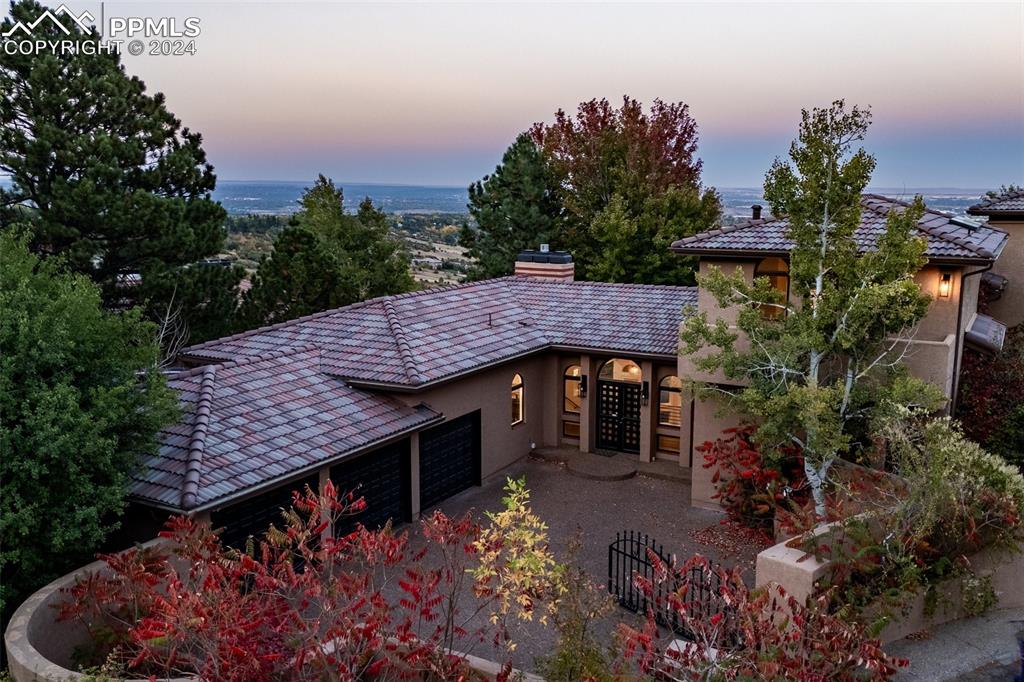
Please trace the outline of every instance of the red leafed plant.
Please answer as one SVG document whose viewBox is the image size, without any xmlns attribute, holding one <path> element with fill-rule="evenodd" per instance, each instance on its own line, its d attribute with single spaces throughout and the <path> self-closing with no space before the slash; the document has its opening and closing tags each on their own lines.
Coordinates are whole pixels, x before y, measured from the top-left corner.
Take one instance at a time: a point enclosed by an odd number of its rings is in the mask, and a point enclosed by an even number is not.
<svg viewBox="0 0 1024 682">
<path fill-rule="evenodd" d="M 638 674 L 646 678 L 681 680 L 794 680 L 817 682 L 889 679 L 908 662 L 885 655 L 878 640 L 870 637 L 864 626 L 839 619 L 829 612 L 829 592 L 802 603 L 777 588 L 750 591 L 739 569 L 712 568 L 704 558 L 695 556 L 680 566 L 668 566 L 653 552 L 654 582 L 636 576 L 635 583 L 651 600 L 643 627 L 619 626 L 619 640 L 621 644 L 623 672 L 632 680 Z M 655 616 L 659 609 L 676 615 L 679 627 L 688 631 L 688 640 L 677 639 L 658 624 Z M 659 583 L 667 583 L 671 589 L 654 589 Z M 659 593 L 668 595 L 662 602 L 655 597 Z"/>
<path fill-rule="evenodd" d="M 293 493 L 293 508 L 284 513 L 282 528 L 272 528 L 246 552 L 222 547 L 217 534 L 206 525 L 185 517 L 171 518 L 162 534 L 166 549 L 142 548 L 104 557 L 107 571 L 85 577 L 68 590 L 70 598 L 61 606 L 59 618 L 80 620 L 91 631 L 100 656 L 127 672 L 164 676 L 194 674 L 205 680 L 309 680 L 462 679 L 468 674 L 464 660 L 451 652 L 470 649 L 477 641 L 507 641 L 503 621 L 474 618 L 504 595 L 497 594 L 476 602 L 468 615 L 461 612 L 459 598 L 481 559 L 476 545 L 482 530 L 469 514 L 454 519 L 438 511 L 423 521 L 423 547 L 414 551 L 407 532 L 395 533 L 389 525 L 373 532 L 361 526 L 345 536 L 334 537 L 328 532 L 339 518 L 358 510 L 363 502 L 340 494 L 328 483 L 321 494 L 310 490 Z M 506 659 L 502 679 L 512 669 Z"/>
<path fill-rule="evenodd" d="M 723 430 L 723 437 L 713 441 L 707 441 L 697 448 L 704 456 L 704 468 L 714 469 L 712 480 L 716 488 L 713 498 L 718 499 L 730 519 L 747 527 L 762 531 L 770 540 L 774 535 L 774 524 L 777 510 L 781 507 L 795 509 L 801 507 L 807 499 L 802 457 L 798 449 L 787 450 L 781 457 L 768 461 L 754 444 L 755 426 L 750 423 Z"/>
</svg>

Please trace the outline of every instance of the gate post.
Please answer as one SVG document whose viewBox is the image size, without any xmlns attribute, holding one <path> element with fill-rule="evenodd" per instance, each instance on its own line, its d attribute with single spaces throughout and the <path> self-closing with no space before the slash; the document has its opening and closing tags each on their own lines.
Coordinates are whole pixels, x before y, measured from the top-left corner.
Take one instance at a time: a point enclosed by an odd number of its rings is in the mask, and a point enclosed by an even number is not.
<svg viewBox="0 0 1024 682">
<path fill-rule="evenodd" d="M 593 356 L 587 355 L 580 355 L 581 379 L 586 381 L 587 390 L 585 395 L 580 398 L 580 439 L 579 448 L 581 452 L 589 453 L 594 452 L 595 444 L 597 392 L 597 362 Z"/>
<path fill-rule="evenodd" d="M 647 398 L 641 400 L 640 417 L 639 462 L 651 462 L 653 458 L 654 430 L 654 419 L 657 414 L 657 402 L 659 398 L 658 386 L 655 380 L 653 364 L 650 360 L 641 361 L 641 381 L 647 392 Z"/>
<path fill-rule="evenodd" d="M 420 506 L 420 436 L 419 432 L 414 432 L 410 435 L 409 446 L 409 473 L 410 479 L 408 488 L 411 496 L 409 511 L 410 510 L 411 521 L 418 521 L 421 509 Z"/>
</svg>

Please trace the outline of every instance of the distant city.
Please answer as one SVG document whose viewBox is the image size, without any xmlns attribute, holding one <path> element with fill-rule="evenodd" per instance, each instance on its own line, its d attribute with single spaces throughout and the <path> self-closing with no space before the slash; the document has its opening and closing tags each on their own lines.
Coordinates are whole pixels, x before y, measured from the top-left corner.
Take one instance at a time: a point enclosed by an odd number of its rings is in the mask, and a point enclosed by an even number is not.
<svg viewBox="0 0 1024 682">
<path fill-rule="evenodd" d="M 387 213 L 467 213 L 467 191 L 465 187 L 451 187 L 342 183 L 346 207 L 354 208 L 367 195 Z M 312 182 L 296 181 L 230 181 L 220 180 L 213 195 L 231 215 L 253 214 L 287 215 L 297 210 L 297 202 L 303 191 Z M 986 190 L 954 188 L 907 188 L 873 187 L 868 190 L 891 197 L 910 199 L 916 194 L 922 194 L 929 208 L 955 214 L 964 214 L 969 206 L 977 202 Z M 767 206 L 760 188 L 720 188 L 725 214 L 733 216 L 747 216 L 753 203 Z"/>
</svg>

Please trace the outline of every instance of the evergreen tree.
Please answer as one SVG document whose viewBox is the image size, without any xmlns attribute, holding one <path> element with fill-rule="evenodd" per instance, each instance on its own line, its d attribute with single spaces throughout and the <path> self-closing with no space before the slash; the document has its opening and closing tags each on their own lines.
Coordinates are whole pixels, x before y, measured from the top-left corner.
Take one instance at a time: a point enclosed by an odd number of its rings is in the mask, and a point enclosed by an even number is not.
<svg viewBox="0 0 1024 682">
<path fill-rule="evenodd" d="M 624 96 L 622 106 L 616 110 L 604 99 L 581 103 L 575 117 L 558 110 L 553 124 L 536 124 L 530 133 L 543 152 L 563 213 L 556 242 L 573 253 L 578 278 L 643 283 L 671 282 L 675 284 L 693 283 L 692 260 L 670 261 L 665 249 L 673 241 L 714 226 L 720 214 L 720 199 L 714 190 L 700 186 L 701 160 L 696 157 L 697 127 L 685 104 L 655 101 L 646 113 L 638 101 Z"/>
<path fill-rule="evenodd" d="M 385 214 L 374 207 L 370 198 L 364 199 L 355 215 L 346 214 L 343 208 L 343 191 L 321 174 L 312 188 L 308 188 L 300 201 L 302 208 L 290 225 L 276 237 L 273 253 L 262 261 L 250 291 L 243 301 L 241 318 L 248 327 L 270 324 L 384 295 L 401 293 L 411 290 L 413 283 L 409 270 L 409 258 L 402 245 L 390 235 Z"/>
<path fill-rule="evenodd" d="M 32 590 L 91 558 L 123 509 L 128 478 L 140 455 L 154 450 L 158 430 L 175 419 L 176 402 L 155 367 L 158 356 L 154 325 L 141 319 L 137 310 L 117 314 L 103 310 L 99 289 L 86 277 L 62 271 L 58 259 L 42 258 L 29 252 L 26 241 L 0 231 L 0 395 L 0 561 L 0 611 L 16 604 Z"/>
<path fill-rule="evenodd" d="M 118 54 L 83 49 L 58 55 L 42 50 L 29 54 L 0 51 L 0 169 L 11 175 L 12 188 L 0 191 L 0 225 L 29 218 L 32 230 L 31 249 L 39 254 L 60 254 L 74 271 L 88 275 L 101 286 L 106 307 L 115 309 L 143 303 L 153 319 L 167 310 L 169 291 L 177 292 L 178 300 L 200 303 L 180 310 L 197 339 L 214 332 L 243 273 L 240 269 L 225 269 L 199 277 L 184 267 L 218 252 L 225 238 L 223 208 L 209 197 L 216 179 L 202 147 L 202 136 L 188 129 L 166 108 L 163 94 L 149 95 L 142 80 L 126 75 Z M 100 38 L 94 27 L 88 33 L 66 20 L 71 35 L 64 35 L 53 22 L 43 21 L 34 28 L 34 38 L 97 44 Z M 6 32 L 18 19 L 27 25 L 48 9 L 33 0 L 12 0 L 10 16 L 0 26 Z"/>
<path fill-rule="evenodd" d="M 901 359 L 909 347 L 909 333 L 926 314 L 930 300 L 913 279 L 924 262 L 925 241 L 917 234 L 916 223 L 923 213 L 921 197 L 903 211 L 891 211 L 876 250 L 860 253 L 853 234 L 860 222 L 860 198 L 875 166 L 874 157 L 852 146 L 864 138 L 870 121 L 869 112 L 837 101 L 829 109 L 804 110 L 798 138 L 791 146 L 789 163 L 777 159 L 767 174 L 764 189 L 773 214 L 789 220 L 791 297 L 787 302 L 765 277 L 747 284 L 741 272 L 729 274 L 714 269 L 699 282 L 723 306 L 739 309 L 735 331 L 723 320 L 708 321 L 706 313 L 689 317 L 683 328 L 681 352 L 692 356 L 697 367 L 747 384 L 739 388 L 703 387 L 705 393 L 723 398 L 758 422 L 757 444 L 769 455 L 794 446 L 801 448 L 819 519 L 826 517 L 825 494 L 833 461 L 854 449 L 859 425 L 877 434 L 880 423 L 913 407 L 937 408 L 943 399 L 939 390 L 907 374 Z"/>
<path fill-rule="evenodd" d="M 540 150 L 528 134 L 524 133 L 508 148 L 494 173 L 469 186 L 469 209 L 476 227 L 463 226 L 458 243 L 468 249 L 468 255 L 478 260 L 469 272 L 469 278 L 475 280 L 509 275 L 513 272 L 516 255 L 524 249 L 536 249 L 542 243 L 554 243 L 556 248 L 562 247 L 557 238 L 558 223 L 561 210 L 553 183 L 553 176 Z"/>
</svg>

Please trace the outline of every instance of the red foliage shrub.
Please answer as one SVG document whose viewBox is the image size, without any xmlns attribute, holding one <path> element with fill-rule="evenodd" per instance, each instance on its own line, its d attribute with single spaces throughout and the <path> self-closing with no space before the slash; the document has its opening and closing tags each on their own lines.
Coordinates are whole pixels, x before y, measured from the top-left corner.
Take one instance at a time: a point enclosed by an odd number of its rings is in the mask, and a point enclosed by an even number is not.
<svg viewBox="0 0 1024 682">
<path fill-rule="evenodd" d="M 717 488 L 713 498 L 718 500 L 731 519 L 747 527 L 761 531 L 769 538 L 773 538 L 776 513 L 779 508 L 800 508 L 807 500 L 802 456 L 797 448 L 787 450 L 782 457 L 769 461 L 752 442 L 757 428 L 749 423 L 722 431 L 725 436 L 713 442 L 707 441 L 697 448 L 704 456 L 704 468 L 715 469 L 712 480 Z"/>
<path fill-rule="evenodd" d="M 994 356 L 968 348 L 963 353 L 957 415 L 967 436 L 1020 467 L 1024 469 L 1024 325 L 1012 329 L 1008 332 L 1002 352 Z"/>
<path fill-rule="evenodd" d="M 619 625 L 625 665 L 650 678 L 680 680 L 769 680 L 782 679 L 815 682 L 889 679 L 908 662 L 885 655 L 878 640 L 870 637 L 864 626 L 839 619 L 829 612 L 829 592 L 802 604 L 779 589 L 750 591 L 738 570 L 713 569 L 701 556 L 694 557 L 681 566 L 667 566 L 652 552 L 657 582 L 669 581 L 678 588 L 669 592 L 667 604 L 656 603 L 654 584 L 637 577 L 636 584 L 653 600 L 642 628 Z M 679 616 L 680 624 L 691 633 L 691 642 L 681 642 L 659 632 L 654 610 L 666 606 Z M 698 600 L 690 595 L 711 592 L 711 600 Z M 693 578 L 695 573 L 703 577 L 696 583 Z"/>
<path fill-rule="evenodd" d="M 362 527 L 340 538 L 325 532 L 342 516 L 355 510 L 360 502 L 338 494 L 329 483 L 321 495 L 309 490 L 293 494 L 293 510 L 285 513 L 283 529 L 271 528 L 251 554 L 222 547 L 215 531 L 187 517 L 172 518 L 161 535 L 169 541 L 170 552 L 142 548 L 104 557 L 108 571 L 87 577 L 72 586 L 58 618 L 84 622 L 102 649 L 100 661 L 111 653 L 126 671 L 163 676 L 195 673 L 205 680 L 401 679 L 461 679 L 466 672 L 464 660 L 449 653 L 456 644 L 483 641 L 504 642 L 507 638 L 501 620 L 470 629 L 472 615 L 461 615 L 457 601 L 464 582 L 481 582 L 469 572 L 480 528 L 469 515 L 453 519 L 438 511 L 423 521 L 424 548 L 413 552 L 406 532 L 396 534 L 389 526 L 375 532 Z M 473 584 L 475 593 L 487 594 L 488 585 Z"/>
</svg>

